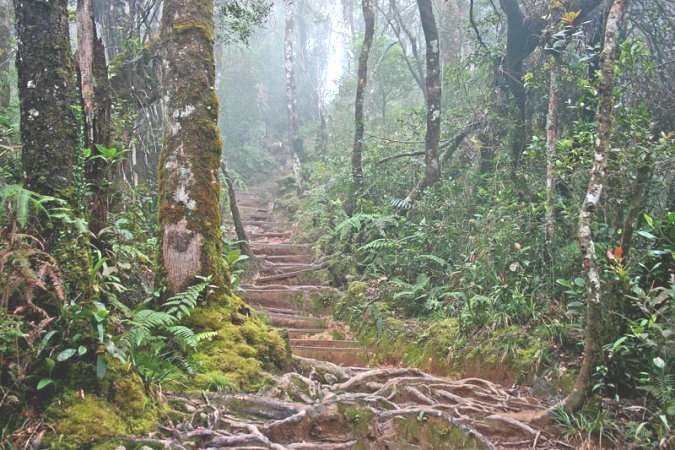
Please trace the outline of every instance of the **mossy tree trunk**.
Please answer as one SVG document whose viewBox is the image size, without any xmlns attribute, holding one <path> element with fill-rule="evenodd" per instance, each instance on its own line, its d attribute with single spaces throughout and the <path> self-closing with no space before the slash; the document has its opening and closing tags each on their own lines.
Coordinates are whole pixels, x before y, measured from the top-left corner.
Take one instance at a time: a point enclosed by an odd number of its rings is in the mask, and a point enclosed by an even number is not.
<svg viewBox="0 0 675 450">
<path fill-rule="evenodd" d="M 48 2 L 36 0 L 14 0 L 18 43 L 17 62 L 20 105 L 23 168 L 26 174 L 26 187 L 41 194 L 61 196 L 69 199 L 77 156 L 77 125 L 72 108 L 74 99 L 73 66 L 68 26 L 67 0 L 55 0 Z"/>
<path fill-rule="evenodd" d="M 9 107 L 11 90 L 9 79 L 9 75 L 11 64 L 13 48 L 12 43 L 13 34 L 12 30 L 13 16 L 10 0 L 0 0 L 0 109 Z"/>
<path fill-rule="evenodd" d="M 161 90 L 164 132 L 159 168 L 159 228 L 160 258 L 159 281 L 168 296 L 184 290 L 198 276 L 213 276 L 213 282 L 219 288 L 213 298 L 222 299 L 229 290 L 230 277 L 222 257 L 221 215 L 219 205 L 221 186 L 219 173 L 221 161 L 221 141 L 217 126 L 218 102 L 215 91 L 214 36 L 214 1 L 166 0 L 164 4 L 161 22 L 162 58 Z"/>
<path fill-rule="evenodd" d="M 546 159 L 547 163 L 546 172 L 546 205 L 545 218 L 546 246 L 549 260 L 552 264 L 554 258 L 553 243 L 555 236 L 556 227 L 555 216 L 556 170 L 555 171 L 556 155 L 558 106 L 558 92 L 559 88 L 558 77 L 558 59 L 554 54 L 549 57 L 549 86 L 548 107 L 546 121 L 546 136 L 547 140 L 546 153 Z"/>
<path fill-rule="evenodd" d="M 72 211 L 76 211 L 79 194 L 74 182 L 79 149 L 78 139 L 79 125 L 73 111 L 74 101 L 74 68 L 71 53 L 68 19 L 67 0 L 55 0 L 48 2 L 36 0 L 14 0 L 17 38 L 17 64 L 20 107 L 20 119 L 22 150 L 22 163 L 25 174 L 25 187 L 40 194 L 52 196 L 65 200 L 69 205 Z M 90 265 L 86 236 L 71 226 L 66 225 L 53 219 L 41 218 L 31 223 L 31 232 L 43 241 L 46 249 L 59 263 L 63 276 L 62 282 L 67 296 L 71 293 L 80 294 L 88 289 L 88 278 L 87 271 Z M 51 305 L 54 313 L 59 309 L 56 305 Z"/>
<path fill-rule="evenodd" d="M 102 40 L 98 38 L 92 4 L 92 0 L 78 0 L 77 9 L 78 49 L 76 59 L 84 124 L 84 146 L 91 150 L 91 155 L 96 156 L 100 154 L 96 145 L 110 147 L 111 115 L 111 93 L 110 85 Z M 92 190 L 92 197 L 90 207 L 90 231 L 96 236 L 106 226 L 108 209 L 108 201 L 106 173 L 107 162 L 99 157 L 86 162 L 86 178 Z M 100 248 L 101 244 L 96 238 L 96 243 Z"/>
<path fill-rule="evenodd" d="M 558 116 L 559 66 L 562 51 L 564 47 L 553 37 L 561 25 L 561 18 L 564 10 L 556 4 L 551 4 L 549 12 L 551 25 L 549 32 L 550 36 L 544 48 L 548 53 L 549 77 L 549 86 L 548 103 L 546 119 L 546 179 L 545 228 L 547 257 L 552 267 L 554 260 L 554 241 L 556 232 L 555 209 L 556 183 L 556 161 L 557 157 L 556 148 L 558 136 L 557 130 L 558 126 Z"/>
<path fill-rule="evenodd" d="M 364 113 L 364 100 L 367 82 L 368 64 L 368 59 L 374 36 L 375 16 L 374 2 L 371 0 L 362 0 L 362 8 L 365 25 L 365 31 L 358 63 L 358 79 L 355 97 L 355 117 L 354 121 L 355 125 L 355 129 L 352 153 L 352 170 L 354 193 L 354 198 L 348 203 L 355 206 L 357 200 L 363 190 L 363 181 L 362 154 L 365 124 Z M 350 216 L 354 208 L 350 207 L 348 213 Z"/>
<path fill-rule="evenodd" d="M 427 188 L 439 180 L 440 176 L 439 144 L 440 138 L 441 108 L 441 99 L 442 93 L 440 71 L 440 44 L 431 0 L 418 0 L 417 2 L 426 43 L 426 92 L 427 114 L 425 144 L 425 170 L 421 181 L 408 194 L 405 201 L 410 204 L 414 203 L 417 197 Z"/>
<path fill-rule="evenodd" d="M 601 271 L 592 234 L 592 221 L 595 210 L 600 200 L 606 177 L 606 169 L 611 137 L 615 61 L 614 61 L 619 24 L 624 8 L 624 0 L 614 0 L 610 8 L 605 27 L 604 42 L 601 58 L 598 94 L 597 123 L 594 162 L 585 199 L 580 212 L 578 237 L 583 257 L 583 266 L 587 281 L 587 294 L 584 336 L 584 358 L 573 390 L 565 400 L 565 406 L 572 410 L 579 409 L 583 404 L 590 390 L 593 371 L 599 359 L 603 342 L 602 335 L 602 300 Z"/>
<path fill-rule="evenodd" d="M 303 188 L 301 169 L 301 162 L 304 152 L 304 147 L 302 138 L 300 137 L 297 107 L 297 89 L 296 85 L 293 43 L 295 31 L 295 13 L 294 0 L 285 0 L 286 8 L 285 37 L 284 45 L 285 53 L 286 102 L 287 110 L 287 130 L 290 149 L 290 154 L 293 173 L 297 184 L 298 191 L 301 192 Z"/>
</svg>

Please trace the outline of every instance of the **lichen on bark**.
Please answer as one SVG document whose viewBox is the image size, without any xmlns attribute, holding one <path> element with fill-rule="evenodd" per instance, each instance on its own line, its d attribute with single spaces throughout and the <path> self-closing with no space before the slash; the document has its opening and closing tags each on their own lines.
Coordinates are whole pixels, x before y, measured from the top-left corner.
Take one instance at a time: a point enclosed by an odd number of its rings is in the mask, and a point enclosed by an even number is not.
<svg viewBox="0 0 675 450">
<path fill-rule="evenodd" d="M 33 0 L 15 0 L 17 39 L 17 64 L 20 104 L 23 168 L 26 174 L 26 187 L 41 194 L 54 195 L 70 187 L 73 178 L 77 148 L 77 126 L 72 107 L 74 103 L 74 72 L 68 28 L 67 0 L 57 0 L 49 2 Z"/>
<path fill-rule="evenodd" d="M 159 166 L 159 259 L 158 284 L 167 297 L 182 291 L 198 277 L 211 276 L 214 288 L 209 291 L 206 301 L 193 312 L 187 323 L 197 331 L 217 331 L 217 338 L 191 357 L 198 374 L 194 381 L 201 388 L 248 388 L 256 386 L 255 375 L 260 376 L 263 368 L 270 369 L 284 365 L 288 355 L 288 346 L 280 336 L 255 317 L 251 308 L 231 292 L 229 270 L 223 257 L 220 204 L 221 184 L 219 176 L 222 144 L 217 126 L 218 102 L 215 91 L 213 0 L 165 0 L 161 24 L 161 92 L 164 134 Z"/>
</svg>

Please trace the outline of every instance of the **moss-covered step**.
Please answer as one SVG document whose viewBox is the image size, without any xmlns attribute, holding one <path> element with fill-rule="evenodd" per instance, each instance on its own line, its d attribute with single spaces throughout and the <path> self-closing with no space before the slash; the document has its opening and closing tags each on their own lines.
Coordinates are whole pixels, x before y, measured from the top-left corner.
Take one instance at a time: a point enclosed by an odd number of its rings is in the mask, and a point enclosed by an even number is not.
<svg viewBox="0 0 675 450">
<path fill-rule="evenodd" d="M 275 239 L 277 240 L 282 239 L 287 240 L 291 239 L 292 235 L 292 231 L 267 231 L 261 227 L 245 227 L 249 235 L 250 239 L 257 241 L 265 241 L 269 239 Z"/>
<path fill-rule="evenodd" d="M 287 229 L 289 226 L 289 224 L 285 222 L 264 220 L 242 220 L 242 224 L 246 227 L 247 226 L 260 227 L 265 227 L 269 229 L 280 230 Z"/>
<path fill-rule="evenodd" d="M 333 295 L 333 291 L 328 289 L 304 289 L 300 290 L 280 289 L 250 289 L 242 295 L 246 302 L 255 308 L 277 308 L 281 309 L 294 310 L 298 312 L 307 312 L 311 310 L 314 302 L 320 300 L 325 296 Z"/>
<path fill-rule="evenodd" d="M 323 319 L 310 316 L 296 315 L 268 312 L 267 315 L 270 323 L 272 326 L 280 328 L 293 328 L 297 329 L 308 328 L 321 328 L 326 326 L 326 325 Z"/>
<path fill-rule="evenodd" d="M 251 248 L 254 253 L 259 254 L 280 256 L 281 255 L 303 255 L 312 253 L 312 244 L 283 243 L 279 244 L 272 244 L 264 242 L 251 242 Z"/>
<path fill-rule="evenodd" d="M 248 213 L 263 213 L 268 214 L 271 212 L 271 208 L 267 206 L 245 205 L 241 205 L 240 203 L 239 208 L 240 212 L 242 215 Z"/>
<path fill-rule="evenodd" d="M 291 263 L 308 264 L 314 261 L 315 259 L 314 255 L 310 254 L 302 254 L 300 255 L 267 255 L 265 259 L 269 262 L 276 263 Z"/>
<path fill-rule="evenodd" d="M 265 261 L 260 268 L 260 274 L 263 276 L 270 275 L 283 274 L 287 274 L 302 271 L 317 269 L 321 267 L 313 264 L 295 263 L 280 262 L 278 263 L 271 263 Z"/>
</svg>

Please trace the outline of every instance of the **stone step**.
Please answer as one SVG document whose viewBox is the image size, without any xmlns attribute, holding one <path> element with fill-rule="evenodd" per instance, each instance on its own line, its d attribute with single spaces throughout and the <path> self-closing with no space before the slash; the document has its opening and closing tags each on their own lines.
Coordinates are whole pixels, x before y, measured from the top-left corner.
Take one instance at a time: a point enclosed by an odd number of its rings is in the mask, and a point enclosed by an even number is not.
<svg viewBox="0 0 675 450">
<path fill-rule="evenodd" d="M 284 222 L 273 221 L 263 220 L 242 220 L 242 224 L 245 226 L 255 226 L 272 228 L 277 229 L 284 228 L 288 226 L 288 224 Z"/>
<path fill-rule="evenodd" d="M 258 212 L 267 214 L 270 212 L 270 208 L 266 206 L 262 206 L 250 205 L 252 206 L 244 205 L 239 205 L 239 209 L 241 214 L 250 213 L 258 213 Z"/>
<path fill-rule="evenodd" d="M 290 315 L 305 315 L 304 311 L 301 311 L 297 309 L 290 309 L 270 307 L 263 306 L 257 309 L 262 313 L 270 313 Z M 305 314 L 308 315 L 310 314 Z"/>
<path fill-rule="evenodd" d="M 300 285 L 290 286 L 283 284 L 272 284 L 264 286 L 258 286 L 248 283 L 244 283 L 239 286 L 243 289 L 242 290 L 250 292 L 267 291 L 285 291 L 290 293 L 297 292 L 305 292 L 309 293 L 326 291 L 324 292 L 338 292 L 336 289 L 328 286 L 318 285 Z"/>
<path fill-rule="evenodd" d="M 251 292 L 244 293 L 242 296 L 247 303 L 257 309 L 275 309 L 292 310 L 302 312 L 306 312 L 308 307 L 305 303 L 305 296 L 301 293 L 293 293 L 286 291 L 261 291 L 253 293 Z"/>
<path fill-rule="evenodd" d="M 273 255 L 277 256 L 284 255 L 301 255 L 310 254 L 312 250 L 312 244 L 280 243 L 282 244 L 271 244 L 263 242 L 251 242 L 250 244 L 251 248 L 255 254 Z"/>
<path fill-rule="evenodd" d="M 311 336 L 323 333 L 327 331 L 327 328 L 285 328 L 289 336 L 289 339 L 293 339 L 300 338 L 303 336 Z"/>
<path fill-rule="evenodd" d="M 361 366 L 368 365 L 372 355 L 372 353 L 361 348 L 332 348 L 305 346 L 296 346 L 292 348 L 292 353 L 298 356 L 331 362 L 331 363 L 342 366 Z"/>
<path fill-rule="evenodd" d="M 325 327 L 325 322 L 320 318 L 308 316 L 292 315 L 273 313 L 269 313 L 268 317 L 271 325 L 280 328 L 303 329 L 315 329 Z"/>
<path fill-rule="evenodd" d="M 259 227 L 250 227 L 250 237 L 255 237 L 257 242 L 263 239 L 285 239 L 287 240 L 291 238 L 292 233 L 291 231 L 277 232 L 266 231 L 266 230 Z M 244 228 L 249 231 L 248 227 Z"/>
<path fill-rule="evenodd" d="M 308 271 L 311 269 L 319 269 L 323 267 L 319 265 L 309 264 L 289 263 L 285 263 L 266 264 L 264 262 L 260 268 L 260 274 L 267 275 L 285 274 L 302 271 Z"/>
<path fill-rule="evenodd" d="M 317 339 L 305 338 L 307 339 L 297 338 L 291 338 L 289 344 L 293 347 L 332 348 L 359 348 L 363 349 L 358 341 L 352 340 L 339 340 Z"/>
<path fill-rule="evenodd" d="M 266 255 L 265 260 L 274 263 L 288 263 L 309 264 L 314 260 L 314 256 L 310 254 L 305 254 L 303 255 Z"/>
</svg>

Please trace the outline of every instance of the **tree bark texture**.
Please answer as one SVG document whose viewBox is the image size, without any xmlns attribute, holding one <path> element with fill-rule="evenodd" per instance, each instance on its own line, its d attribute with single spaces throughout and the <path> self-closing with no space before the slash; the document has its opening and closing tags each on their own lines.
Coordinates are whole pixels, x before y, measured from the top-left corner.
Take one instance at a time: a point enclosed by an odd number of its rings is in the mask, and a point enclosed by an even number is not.
<svg viewBox="0 0 675 450">
<path fill-rule="evenodd" d="M 368 59 L 374 36 L 375 16 L 374 4 L 373 0 L 362 0 L 362 7 L 365 26 L 365 32 L 358 64 L 358 80 L 355 101 L 355 130 L 352 155 L 352 169 L 354 188 L 354 194 L 356 198 L 361 195 L 363 188 L 362 154 L 365 122 L 364 115 L 364 99 L 366 90 L 368 69 Z"/>
<path fill-rule="evenodd" d="M 242 253 L 248 256 L 253 260 L 255 257 L 250 247 L 248 238 L 244 227 L 236 198 L 236 194 L 230 173 L 227 165 L 224 161 L 221 166 L 228 193 L 229 206 L 233 221 L 234 226 L 238 241 L 238 246 Z"/>
<path fill-rule="evenodd" d="M 602 300 L 601 271 L 592 234 L 592 223 L 593 215 L 601 196 L 606 176 L 605 172 L 609 150 L 611 134 L 614 80 L 614 59 L 617 42 L 618 27 L 624 8 L 624 0 L 614 0 L 610 8 L 605 27 L 603 50 L 601 54 L 599 85 L 598 90 L 597 123 L 594 162 L 585 199 L 580 212 L 578 236 L 583 258 L 583 266 L 587 281 L 586 319 L 584 333 L 584 358 L 574 388 L 565 400 L 565 406 L 573 411 L 582 406 L 590 389 L 590 382 L 602 345 Z"/>
<path fill-rule="evenodd" d="M 164 135 L 159 167 L 159 198 L 160 282 L 166 289 L 166 295 L 172 295 L 183 290 L 198 276 L 213 276 L 213 283 L 221 288 L 229 289 L 230 276 L 222 258 L 221 217 L 219 203 L 221 188 L 219 173 L 221 161 L 221 141 L 217 126 L 218 102 L 215 92 L 213 1 L 165 0 L 161 23 L 162 54 L 161 85 L 163 108 Z"/>
<path fill-rule="evenodd" d="M 72 183 L 78 147 L 77 140 L 77 126 L 73 110 L 73 66 L 68 26 L 67 0 L 55 0 L 48 2 L 36 0 L 14 0 L 18 46 L 17 51 L 17 63 L 20 105 L 23 168 L 26 174 L 26 187 L 41 194 L 60 196 L 72 201 L 72 192 L 68 191 Z"/>
<path fill-rule="evenodd" d="M 11 45 L 14 34 L 12 30 L 13 16 L 11 4 L 11 0 L 0 0 L 0 109 L 8 107 L 10 103 L 11 88 L 9 80 L 9 73 L 12 63 L 13 46 Z"/>
<path fill-rule="evenodd" d="M 441 105 L 440 50 L 438 34 L 431 0 L 418 0 L 417 2 L 426 43 L 426 84 L 427 116 L 425 142 L 425 171 L 420 183 L 407 195 L 406 203 L 413 203 L 419 194 L 440 179 L 440 164 L 438 150 L 440 138 Z"/>
<path fill-rule="evenodd" d="M 297 108 L 297 94 L 293 44 L 295 28 L 295 13 L 294 0 L 285 0 L 286 8 L 285 37 L 284 47 L 285 51 L 285 66 L 286 88 L 287 112 L 287 130 L 290 149 L 290 154 L 293 173 L 296 181 L 298 190 L 302 191 L 303 187 L 301 171 L 301 162 L 304 152 L 302 139 L 299 133 L 299 124 Z"/>
<path fill-rule="evenodd" d="M 549 57 L 549 86 L 548 107 L 546 121 L 546 140 L 547 138 L 546 157 L 547 164 L 546 171 L 546 203 L 545 218 L 546 246 L 549 259 L 552 263 L 554 257 L 553 244 L 556 230 L 555 213 L 556 177 L 555 163 L 557 157 L 556 153 L 557 133 L 558 111 L 558 92 L 559 88 L 558 77 L 558 60 L 554 54 Z"/>
<path fill-rule="evenodd" d="M 107 68 L 102 40 L 98 38 L 91 0 L 78 0 L 77 11 L 78 46 L 76 58 L 80 88 L 80 95 L 84 120 L 84 141 L 85 147 L 90 149 L 92 157 L 98 155 L 97 144 L 106 147 L 110 147 L 111 117 L 111 91 Z M 106 161 L 100 158 L 96 158 L 86 162 L 86 178 L 92 189 L 92 199 L 90 209 L 90 230 L 95 236 L 106 226 L 108 207 L 108 198 L 106 186 Z"/>
</svg>

